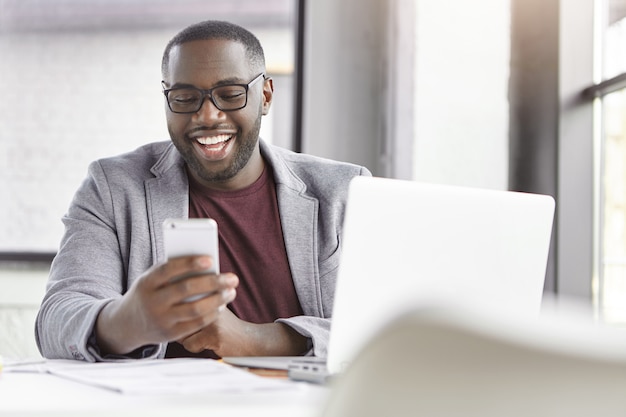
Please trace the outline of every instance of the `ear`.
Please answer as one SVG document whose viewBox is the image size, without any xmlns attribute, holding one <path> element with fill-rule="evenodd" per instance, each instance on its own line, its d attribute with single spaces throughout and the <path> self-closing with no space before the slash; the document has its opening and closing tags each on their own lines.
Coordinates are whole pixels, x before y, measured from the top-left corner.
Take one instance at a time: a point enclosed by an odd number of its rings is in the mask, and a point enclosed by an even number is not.
<svg viewBox="0 0 626 417">
<path fill-rule="evenodd" d="M 273 90 L 274 92 L 273 82 L 272 78 L 267 77 L 264 81 L 263 88 L 263 99 L 262 114 L 267 115 L 271 106 L 272 101 L 273 97 Z"/>
</svg>

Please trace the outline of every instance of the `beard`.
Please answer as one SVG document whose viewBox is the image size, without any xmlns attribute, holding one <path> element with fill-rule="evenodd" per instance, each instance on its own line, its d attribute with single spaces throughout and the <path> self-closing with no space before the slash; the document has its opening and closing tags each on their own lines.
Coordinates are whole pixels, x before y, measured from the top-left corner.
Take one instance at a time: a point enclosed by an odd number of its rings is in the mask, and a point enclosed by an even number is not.
<svg viewBox="0 0 626 417">
<path fill-rule="evenodd" d="M 231 179 L 237 175 L 247 164 L 251 157 L 258 143 L 261 124 L 261 115 L 259 114 L 253 126 L 246 136 L 238 136 L 239 145 L 236 150 L 232 163 L 224 169 L 217 171 L 213 171 L 207 170 L 198 157 L 190 144 L 191 139 L 185 137 L 183 141 L 173 140 L 174 144 L 182 156 L 190 170 L 194 173 L 202 180 L 208 182 L 223 182 Z M 169 135 L 173 138 L 171 130 Z"/>
</svg>

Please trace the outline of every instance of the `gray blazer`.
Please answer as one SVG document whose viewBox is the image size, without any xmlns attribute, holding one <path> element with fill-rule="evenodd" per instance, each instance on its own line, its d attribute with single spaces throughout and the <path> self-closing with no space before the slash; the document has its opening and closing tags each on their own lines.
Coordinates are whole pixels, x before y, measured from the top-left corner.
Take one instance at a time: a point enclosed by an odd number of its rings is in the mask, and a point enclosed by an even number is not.
<svg viewBox="0 0 626 417">
<path fill-rule="evenodd" d="M 170 141 L 149 144 L 127 154 L 94 162 L 89 167 L 88 176 L 79 188 L 64 219 L 65 233 L 52 265 L 46 292 L 36 322 L 36 339 L 40 352 L 46 358 L 72 358 L 90 361 L 104 360 L 92 335 L 97 315 L 107 303 L 121 296 L 141 274 L 154 264 L 165 260 L 162 237 L 162 223 L 167 217 L 188 218 L 188 185 L 183 159 Z M 349 181 L 355 176 L 372 174 L 363 167 L 296 153 L 261 142 L 261 153 L 274 171 L 281 220 L 289 263 L 296 290 L 304 312 L 303 316 L 278 319 L 312 340 L 310 354 L 326 356 L 340 251 L 341 231 Z M 167 346 L 163 343 L 133 352 L 132 357 L 163 357 Z"/>
</svg>

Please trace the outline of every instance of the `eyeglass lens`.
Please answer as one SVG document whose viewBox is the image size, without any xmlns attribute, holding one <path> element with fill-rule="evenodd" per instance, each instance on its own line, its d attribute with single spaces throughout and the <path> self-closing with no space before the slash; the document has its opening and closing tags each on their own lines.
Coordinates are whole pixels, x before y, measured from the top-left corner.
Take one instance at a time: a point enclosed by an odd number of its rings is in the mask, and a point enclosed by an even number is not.
<svg viewBox="0 0 626 417">
<path fill-rule="evenodd" d="M 223 86 L 212 89 L 209 94 L 216 107 L 221 110 L 236 110 L 245 107 L 247 99 L 247 91 L 245 86 L 237 85 L 231 85 L 227 86 Z M 201 90 L 194 88 L 180 88 L 168 92 L 168 100 L 171 110 L 175 112 L 196 112 L 201 108 L 205 93 Z"/>
</svg>

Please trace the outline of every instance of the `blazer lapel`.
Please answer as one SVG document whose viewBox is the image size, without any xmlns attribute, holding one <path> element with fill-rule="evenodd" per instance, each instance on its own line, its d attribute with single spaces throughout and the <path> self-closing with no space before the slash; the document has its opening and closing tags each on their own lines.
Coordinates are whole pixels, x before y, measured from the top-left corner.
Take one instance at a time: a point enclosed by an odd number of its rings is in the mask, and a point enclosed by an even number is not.
<svg viewBox="0 0 626 417">
<path fill-rule="evenodd" d="M 277 183 L 277 195 L 285 246 L 296 291 L 300 300 L 316 299 L 316 303 L 301 302 L 304 314 L 321 317 L 322 312 L 322 303 L 318 277 L 319 273 L 317 260 L 318 256 L 317 228 L 318 206 L 318 200 L 307 197 L 292 189 Z"/>
<path fill-rule="evenodd" d="M 184 167 L 184 162 L 172 145 L 159 161 L 151 168 L 156 177 L 145 181 L 145 188 L 150 229 L 150 235 L 153 259 L 157 262 L 165 261 L 162 227 L 163 221 L 168 218 L 187 218 L 189 205 L 189 189 L 187 176 Z"/>
<path fill-rule="evenodd" d="M 266 161 L 273 167 L 283 236 L 294 285 L 304 314 L 308 316 L 323 317 L 323 306 L 321 296 L 318 262 L 318 233 L 317 229 L 319 212 L 319 203 L 317 199 L 306 195 L 306 185 L 300 178 L 296 176 L 279 154 L 264 142 L 260 140 L 260 150 Z"/>
</svg>

